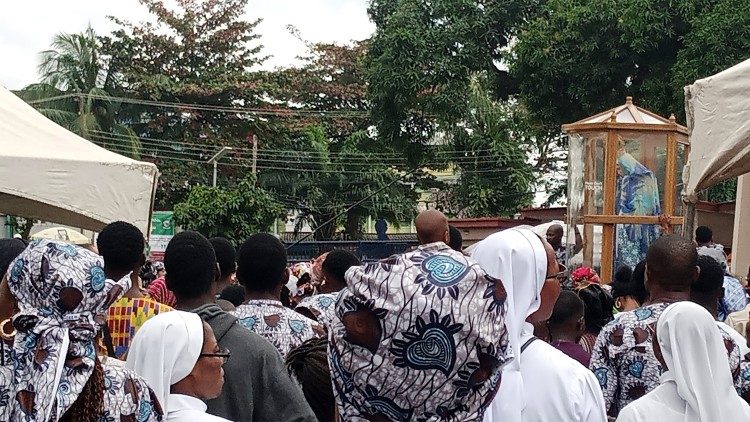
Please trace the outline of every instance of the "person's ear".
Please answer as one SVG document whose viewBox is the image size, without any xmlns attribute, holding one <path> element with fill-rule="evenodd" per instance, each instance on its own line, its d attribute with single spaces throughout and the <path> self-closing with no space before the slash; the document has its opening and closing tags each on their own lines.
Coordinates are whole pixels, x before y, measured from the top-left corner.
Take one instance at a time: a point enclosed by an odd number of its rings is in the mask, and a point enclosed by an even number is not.
<svg viewBox="0 0 750 422">
<path fill-rule="evenodd" d="M 284 270 L 282 277 L 282 284 L 285 285 L 289 281 L 290 275 L 290 271 L 289 267 L 286 267 Z"/>
<path fill-rule="evenodd" d="M 444 236 L 443 242 L 446 244 L 448 244 L 450 241 L 450 231 L 449 229 L 445 231 Z"/>
<path fill-rule="evenodd" d="M 692 277 L 692 281 L 695 282 L 698 278 L 700 274 L 700 267 L 696 265 L 694 268 Z"/>
<path fill-rule="evenodd" d="M 221 271 L 220 266 L 218 262 L 217 261 L 214 267 L 214 282 L 218 282 L 220 280 L 221 276 Z"/>
</svg>

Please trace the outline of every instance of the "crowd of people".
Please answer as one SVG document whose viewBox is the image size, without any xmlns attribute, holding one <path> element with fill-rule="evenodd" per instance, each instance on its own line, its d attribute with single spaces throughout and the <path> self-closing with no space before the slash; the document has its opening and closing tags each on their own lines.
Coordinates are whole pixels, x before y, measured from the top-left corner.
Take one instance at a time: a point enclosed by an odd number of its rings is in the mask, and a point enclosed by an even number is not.
<svg viewBox="0 0 750 422">
<path fill-rule="evenodd" d="M 163 262 L 145 262 L 143 233 L 127 222 L 112 222 L 98 234 L 95 251 L 53 240 L 0 239 L 0 421 L 371 421 L 600 422 L 715 422 L 750 421 L 750 349 L 747 342 L 750 308 L 743 283 L 730 273 L 723 247 L 713 242 L 708 227 L 698 228 L 695 243 L 675 235 L 662 235 L 651 244 L 645 259 L 633 267 L 618 267 L 611 284 L 603 284 L 595 270 L 584 266 L 570 271 L 561 263 L 582 249 L 582 239 L 576 230 L 576 246 L 564 245 L 561 227 L 552 227 L 544 238 L 525 228 L 506 229 L 477 243 L 469 255 L 462 250 L 460 235 L 438 210 L 420 212 L 415 221 L 420 247 L 376 262 L 363 263 L 347 250 L 333 250 L 302 266 L 289 266 L 285 247 L 273 234 L 255 233 L 237 248 L 224 238 L 209 239 L 196 232 L 178 232 L 166 248 Z"/>
</svg>

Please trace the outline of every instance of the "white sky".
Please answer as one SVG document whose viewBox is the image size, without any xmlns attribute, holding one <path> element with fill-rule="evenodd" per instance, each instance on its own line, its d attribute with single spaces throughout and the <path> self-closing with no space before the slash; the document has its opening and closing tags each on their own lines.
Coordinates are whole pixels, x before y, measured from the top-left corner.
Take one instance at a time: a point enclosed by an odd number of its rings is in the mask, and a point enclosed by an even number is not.
<svg viewBox="0 0 750 422">
<path fill-rule="evenodd" d="M 89 22 L 99 35 L 108 33 L 116 27 L 105 17 L 109 15 L 136 22 L 144 20 L 149 16 L 145 7 L 139 4 L 137 0 L 7 0 L 2 2 L 0 16 L 0 84 L 10 89 L 19 89 L 37 80 L 38 52 L 48 49 L 52 37 L 59 32 L 81 32 Z M 296 64 L 295 57 L 304 53 L 304 45 L 288 33 L 286 27 L 291 24 L 298 28 L 305 39 L 315 42 L 345 42 L 367 38 L 374 30 L 374 25 L 369 21 L 366 11 L 368 0 L 249 0 L 246 13 L 249 18 L 263 18 L 263 22 L 258 26 L 257 31 L 262 36 L 261 43 L 266 47 L 261 54 L 274 56 L 263 66 L 269 68 Z"/>
</svg>

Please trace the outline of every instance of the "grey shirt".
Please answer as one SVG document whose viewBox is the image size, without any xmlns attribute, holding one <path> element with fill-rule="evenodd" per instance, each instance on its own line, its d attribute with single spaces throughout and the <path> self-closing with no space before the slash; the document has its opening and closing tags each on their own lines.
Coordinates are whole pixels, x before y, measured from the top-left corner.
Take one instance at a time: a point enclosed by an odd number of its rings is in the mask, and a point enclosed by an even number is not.
<svg viewBox="0 0 750 422">
<path fill-rule="evenodd" d="M 225 312 L 217 304 L 208 304 L 192 310 L 211 326 L 221 348 L 228 348 L 232 355 L 224 366 L 225 382 L 222 393 L 218 398 L 207 401 L 208 413 L 238 422 L 253 421 L 274 422 L 278 421 L 313 422 L 317 421 L 300 388 L 290 377 L 277 350 L 270 342 L 242 327 L 237 322 L 237 318 Z"/>
</svg>

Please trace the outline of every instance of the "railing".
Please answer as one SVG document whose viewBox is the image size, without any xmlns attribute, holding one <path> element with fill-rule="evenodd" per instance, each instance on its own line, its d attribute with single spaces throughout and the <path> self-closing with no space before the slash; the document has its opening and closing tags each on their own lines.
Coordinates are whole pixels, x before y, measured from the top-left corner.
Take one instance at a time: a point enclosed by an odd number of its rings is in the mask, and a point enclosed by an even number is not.
<svg viewBox="0 0 750 422">
<path fill-rule="evenodd" d="M 287 250 L 288 257 L 288 261 L 293 263 L 308 261 L 326 252 L 336 249 L 344 249 L 349 251 L 356 255 L 363 262 L 371 262 L 386 258 L 394 254 L 402 253 L 418 245 L 418 241 L 318 241 L 302 242 L 294 246 Z M 286 244 L 287 248 L 293 242 L 287 242 Z"/>
</svg>

